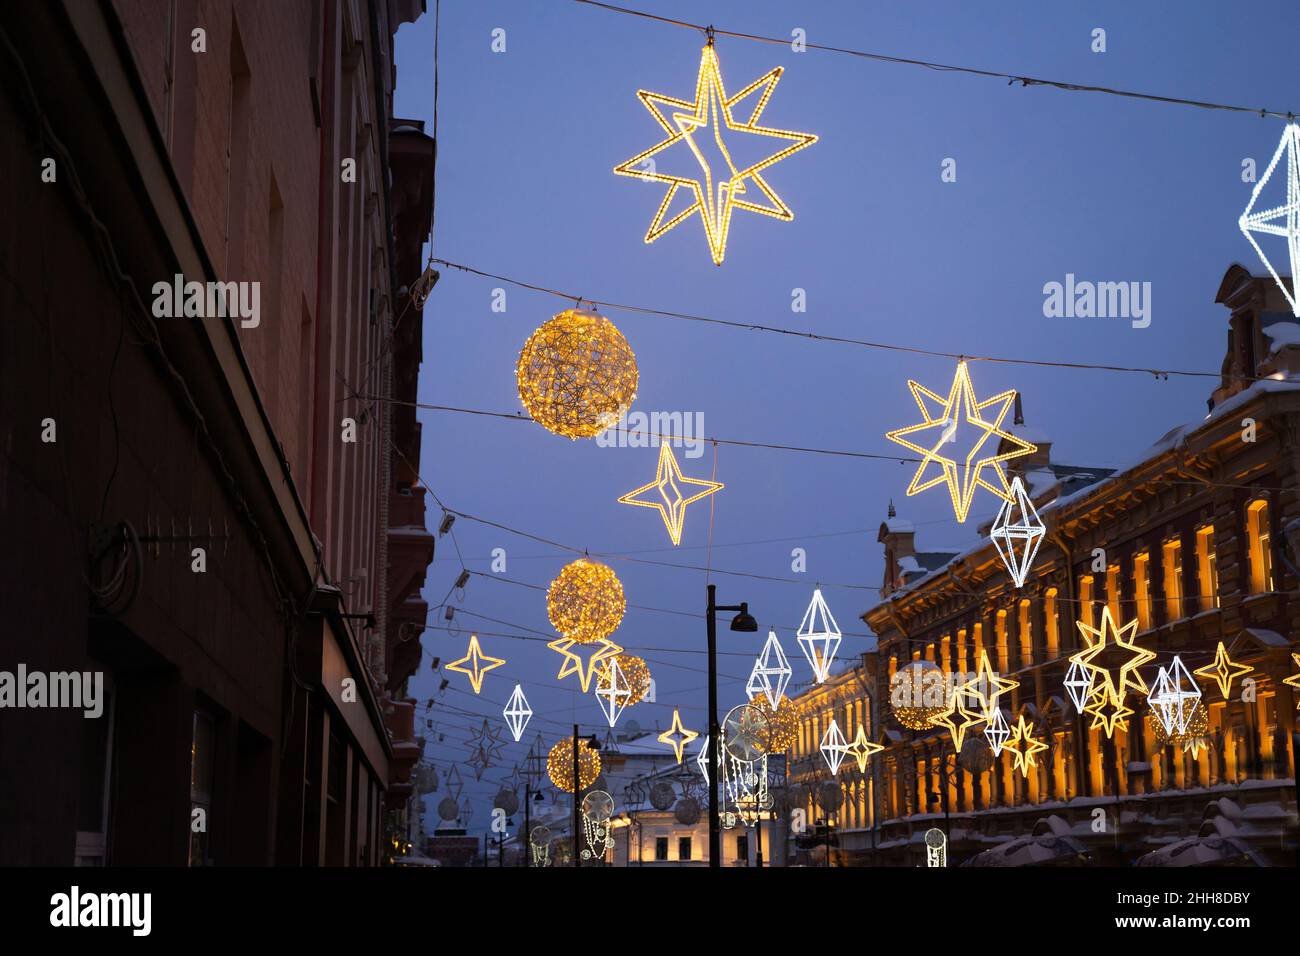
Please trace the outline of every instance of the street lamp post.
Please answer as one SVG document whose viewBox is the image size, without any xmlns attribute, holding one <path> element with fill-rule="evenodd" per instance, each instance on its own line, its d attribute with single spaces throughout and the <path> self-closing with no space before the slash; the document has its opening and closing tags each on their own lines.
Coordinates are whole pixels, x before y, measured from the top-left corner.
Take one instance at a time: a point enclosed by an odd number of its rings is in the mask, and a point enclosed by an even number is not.
<svg viewBox="0 0 1300 956">
<path fill-rule="evenodd" d="M 573 856 L 573 867 L 581 867 L 579 840 L 579 787 L 580 779 L 579 756 L 579 744 L 578 740 L 579 726 L 576 722 L 573 726 L 573 812 L 572 816 L 573 834 L 572 844 Z"/>
<path fill-rule="evenodd" d="M 716 617 L 718 611 L 738 612 L 730 625 L 732 631 L 755 633 L 758 629 L 757 621 L 749 614 L 746 601 L 736 605 L 716 605 L 716 586 L 710 583 L 707 587 L 707 615 L 708 695 L 709 738 L 708 751 L 709 778 L 709 868 L 721 868 L 720 825 L 718 799 L 718 753 L 721 735 L 718 727 L 717 708 Z"/>
</svg>

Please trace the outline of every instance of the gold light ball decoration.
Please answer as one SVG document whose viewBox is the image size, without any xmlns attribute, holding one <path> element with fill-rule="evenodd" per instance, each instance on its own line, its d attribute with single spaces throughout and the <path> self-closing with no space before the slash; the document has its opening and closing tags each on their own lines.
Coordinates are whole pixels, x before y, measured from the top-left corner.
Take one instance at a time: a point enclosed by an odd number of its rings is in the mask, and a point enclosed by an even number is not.
<svg viewBox="0 0 1300 956">
<path fill-rule="evenodd" d="M 1204 738 L 1209 735 L 1209 726 L 1207 708 L 1198 701 L 1184 700 L 1181 705 L 1184 710 L 1191 710 L 1187 720 L 1186 732 L 1180 734 L 1176 731 L 1171 735 L 1167 733 L 1162 723 L 1153 711 L 1149 711 L 1146 716 L 1152 730 L 1154 742 L 1158 748 L 1170 745 L 1179 746 L 1189 739 Z"/>
<path fill-rule="evenodd" d="M 571 308 L 554 316 L 532 333 L 521 351 L 516 371 L 519 397 L 532 418 L 551 432 L 574 439 L 593 437 L 618 421 L 635 400 L 638 383 L 638 371 L 634 354 L 623 335 L 609 320 L 594 312 Z"/>
<path fill-rule="evenodd" d="M 623 706 L 631 706 L 641 701 L 650 688 L 651 674 L 647 664 L 642 658 L 628 653 L 621 653 L 610 659 L 617 663 L 629 690 L 629 695 Z M 606 672 L 608 668 L 607 664 L 601 663 L 598 675 L 598 686 L 609 687 Z"/>
<path fill-rule="evenodd" d="M 558 790 L 568 793 L 574 793 L 574 737 L 568 736 L 557 742 L 550 750 L 547 760 L 547 770 L 550 781 Z M 580 789 L 586 789 L 595 782 L 601 771 L 600 753 L 588 746 L 587 740 L 583 739 L 578 742 L 578 781 Z"/>
<path fill-rule="evenodd" d="M 890 680 L 890 702 L 895 719 L 905 728 L 917 731 L 931 729 L 935 720 L 946 711 L 947 679 L 936 663 L 926 660 L 915 660 L 898 669 Z"/>
<path fill-rule="evenodd" d="M 626 608 L 626 600 L 621 582 L 610 567 L 583 557 L 565 566 L 549 586 L 547 594 L 547 609 L 550 622 L 557 632 L 580 644 L 588 644 L 605 638 L 619 626 Z"/>
<path fill-rule="evenodd" d="M 799 724 L 799 710 L 797 705 L 784 695 L 779 698 L 777 706 L 774 710 L 766 694 L 759 693 L 750 703 L 762 713 L 767 722 L 765 749 L 767 753 L 781 753 L 790 750 L 796 742 Z"/>
</svg>

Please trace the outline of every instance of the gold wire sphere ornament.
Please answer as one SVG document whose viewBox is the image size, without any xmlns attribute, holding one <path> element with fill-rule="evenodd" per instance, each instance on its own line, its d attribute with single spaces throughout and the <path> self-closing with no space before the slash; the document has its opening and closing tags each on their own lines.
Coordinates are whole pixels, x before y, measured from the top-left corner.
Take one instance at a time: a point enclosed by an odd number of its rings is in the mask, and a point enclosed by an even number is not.
<svg viewBox="0 0 1300 956">
<path fill-rule="evenodd" d="M 1188 699 L 1181 702 L 1181 710 L 1186 713 L 1186 730 L 1180 734 L 1176 729 L 1170 734 L 1154 711 L 1150 711 L 1146 716 L 1153 733 L 1153 738 L 1157 747 L 1184 745 L 1187 741 L 1205 739 L 1209 734 L 1209 726 L 1207 710 L 1199 699 L 1195 700 Z"/>
<path fill-rule="evenodd" d="M 626 601 L 622 585 L 614 571 L 606 565 L 582 557 L 565 566 L 549 586 L 547 594 L 548 617 L 554 629 L 566 638 L 581 644 L 589 644 L 603 639 L 614 632 L 621 622 L 626 608 Z"/>
<path fill-rule="evenodd" d="M 547 760 L 547 770 L 550 781 L 557 789 L 567 793 L 574 793 L 574 737 L 568 736 L 557 742 L 550 750 Z M 601 771 L 601 764 L 599 753 L 588 745 L 587 740 L 580 740 L 578 744 L 578 783 L 580 789 L 585 789 L 595 782 Z"/>
<path fill-rule="evenodd" d="M 781 696 L 774 710 L 765 694 L 759 694 L 750 701 L 751 706 L 756 707 L 766 719 L 765 746 L 766 753 L 780 753 L 790 750 L 796 742 L 799 724 L 799 707 L 785 695 Z"/>
<path fill-rule="evenodd" d="M 622 706 L 630 706 L 643 700 L 650 687 L 651 681 L 651 673 L 645 661 L 637 656 L 622 652 L 611 659 L 616 661 L 629 690 L 629 694 Z M 607 665 L 601 663 L 598 678 L 598 684 L 609 684 L 606 675 Z"/>
<path fill-rule="evenodd" d="M 616 423 L 636 399 L 638 372 L 635 356 L 623 335 L 609 320 L 594 312 L 571 308 L 554 316 L 531 334 L 521 351 L 517 367 L 517 381 L 520 400 L 532 418 L 551 432 L 573 439 L 594 437 Z"/>
<path fill-rule="evenodd" d="M 890 702 L 895 719 L 905 728 L 916 731 L 931 729 L 937 720 L 949 711 L 945 702 L 947 695 L 947 679 L 936 663 L 925 660 L 915 660 L 897 670 L 890 681 Z"/>
</svg>

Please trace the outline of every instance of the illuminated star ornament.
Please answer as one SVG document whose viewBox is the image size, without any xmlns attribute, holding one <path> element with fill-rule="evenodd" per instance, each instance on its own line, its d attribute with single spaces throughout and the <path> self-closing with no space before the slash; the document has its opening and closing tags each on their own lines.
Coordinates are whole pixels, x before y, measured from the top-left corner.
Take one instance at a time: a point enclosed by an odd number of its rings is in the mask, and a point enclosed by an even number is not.
<svg viewBox="0 0 1300 956">
<path fill-rule="evenodd" d="M 778 66 L 728 98 L 721 76 L 711 34 L 701 56 L 694 102 L 641 90 L 638 97 L 667 136 L 663 140 L 615 167 L 614 173 L 669 186 L 644 238 L 647 245 L 697 213 L 703 225 L 714 264 L 723 264 L 732 214 L 737 208 L 789 222 L 794 214 L 762 176 L 764 170 L 817 141 L 817 135 L 760 126 L 760 119 L 784 69 Z M 687 146 L 700 167 L 697 177 L 674 175 L 657 170 L 655 156 L 682 142 Z M 764 143 L 751 137 L 775 140 L 775 152 L 758 152 L 756 160 L 739 166 L 728 147 L 729 141 L 737 150 L 736 156 L 749 156 Z M 673 200 L 682 189 L 690 203 L 678 211 L 673 211 Z"/>
<path fill-rule="evenodd" d="M 832 775 L 837 775 L 842 762 L 848 751 L 848 744 L 836 722 L 832 717 L 822 737 L 820 744 L 820 750 Z"/>
<path fill-rule="evenodd" d="M 1295 674 L 1283 679 L 1283 683 L 1294 688 L 1300 692 L 1300 671 Z M 1292 658 L 1297 668 L 1300 669 L 1300 658 L 1300 654 L 1293 653 Z M 1295 695 L 1297 699 L 1297 710 L 1300 710 L 1300 693 Z"/>
<path fill-rule="evenodd" d="M 1237 677 L 1251 673 L 1252 669 L 1250 666 L 1233 662 L 1230 658 L 1223 642 L 1219 642 L 1217 648 L 1214 662 L 1194 671 L 1195 675 L 1216 681 L 1225 700 L 1230 699 L 1232 684 Z"/>
<path fill-rule="evenodd" d="M 764 694 L 774 710 L 778 708 L 781 698 L 792 675 L 792 671 L 774 630 L 770 630 L 765 646 L 761 654 L 756 660 L 746 687 L 747 694 L 751 700 L 760 693 Z"/>
<path fill-rule="evenodd" d="M 844 756 L 852 757 L 856 761 L 859 772 L 865 772 L 868 761 L 872 754 L 884 750 L 884 746 L 868 740 L 864 726 L 859 724 L 854 741 L 843 748 Z"/>
<path fill-rule="evenodd" d="M 505 664 L 505 660 L 483 654 L 476 634 L 473 634 L 465 657 L 446 665 L 446 670 L 465 674 L 469 677 L 473 691 L 476 695 L 480 693 L 483 679 L 486 673 Z"/>
<path fill-rule="evenodd" d="M 631 696 L 632 692 L 616 657 L 611 657 L 602 668 L 596 682 L 595 694 L 610 726 L 614 726 Z"/>
<path fill-rule="evenodd" d="M 1011 731 L 1011 736 L 1003 748 L 1013 754 L 1013 770 L 1017 769 L 1021 771 L 1023 776 L 1027 777 L 1030 768 L 1038 766 L 1034 755 L 1049 749 L 1047 744 L 1035 738 L 1032 733 L 1032 728 L 1021 714 L 1016 725 Z"/>
<path fill-rule="evenodd" d="M 966 521 L 976 488 L 983 487 L 1005 501 L 1012 501 L 1011 488 L 1000 462 L 1036 452 L 1037 447 L 1003 430 L 1001 426 L 1015 399 L 1016 390 L 1010 389 L 982 401 L 976 399 L 966 363 L 962 361 L 958 365 L 949 393 L 945 398 L 909 379 L 908 385 L 924 419 L 922 423 L 890 431 L 887 438 L 923 457 L 906 492 L 909 497 L 941 484 L 947 485 L 958 522 Z M 999 441 L 1007 444 L 1009 450 L 999 453 Z M 985 468 L 993 470 L 992 480 L 984 474 Z"/>
<path fill-rule="evenodd" d="M 1150 692 L 1137 669 L 1155 659 L 1156 653 L 1139 647 L 1132 642 L 1139 623 L 1135 618 L 1120 627 L 1116 626 L 1109 607 L 1103 607 L 1101 627 L 1094 628 L 1082 621 L 1075 622 L 1088 646 L 1070 657 L 1071 664 L 1077 663 L 1087 671 L 1092 680 L 1082 711 L 1093 716 L 1092 728 L 1103 728 L 1108 737 L 1112 737 L 1117 726 L 1134 712 L 1123 703 L 1126 693 L 1131 690 L 1147 696 Z M 1124 657 L 1117 671 L 1101 663 L 1103 655 Z"/>
<path fill-rule="evenodd" d="M 583 693 L 589 692 L 594 675 L 601 669 L 605 661 L 623 652 L 624 648 L 606 639 L 601 639 L 593 643 L 581 644 L 571 638 L 562 638 L 549 642 L 547 646 L 561 655 L 564 659 L 556 679 L 562 679 L 572 674 L 577 674 Z M 591 653 L 585 662 L 579 653 L 575 652 L 575 648 Z"/>
<path fill-rule="evenodd" d="M 509 727 L 515 742 L 519 742 L 525 729 L 533 714 L 521 685 L 517 683 L 503 711 L 503 716 Z M 514 789 L 518 789 L 517 784 Z"/>
<path fill-rule="evenodd" d="M 841 640 L 842 635 L 818 587 L 816 588 L 797 634 L 798 640 L 818 682 L 823 684 L 829 676 L 829 670 Z"/>
<path fill-rule="evenodd" d="M 689 478 L 683 474 L 668 441 L 663 439 L 660 444 L 660 453 L 655 480 L 620 497 L 617 502 L 631 505 L 658 509 L 674 545 L 680 545 L 686 508 L 690 504 L 715 493 L 725 486 L 721 483 L 709 480 Z M 684 494 L 683 489 L 688 492 L 691 487 L 700 489 L 692 493 Z M 650 494 L 649 501 L 641 496 Z"/>
<path fill-rule="evenodd" d="M 658 741 L 673 747 L 677 763 L 681 764 L 685 747 L 700 734 L 686 728 L 681 723 L 679 710 L 675 707 L 674 712 L 672 727 L 658 736 Z"/>
<path fill-rule="evenodd" d="M 1300 124 L 1290 122 L 1286 127 L 1274 155 L 1265 172 L 1255 185 L 1250 201 L 1239 219 L 1239 227 L 1282 291 L 1295 316 L 1300 317 L 1300 298 L 1296 290 L 1296 282 L 1300 280 L 1300 203 Z M 1280 237 L 1286 239 L 1291 284 L 1289 288 L 1255 238 L 1255 233 Z M 1279 205 L 1260 204 L 1261 194 L 1276 172 L 1285 177 L 1285 202 Z M 1279 163 L 1285 167 L 1278 171 Z M 1267 206 L 1257 210 L 1257 205 Z"/>
</svg>

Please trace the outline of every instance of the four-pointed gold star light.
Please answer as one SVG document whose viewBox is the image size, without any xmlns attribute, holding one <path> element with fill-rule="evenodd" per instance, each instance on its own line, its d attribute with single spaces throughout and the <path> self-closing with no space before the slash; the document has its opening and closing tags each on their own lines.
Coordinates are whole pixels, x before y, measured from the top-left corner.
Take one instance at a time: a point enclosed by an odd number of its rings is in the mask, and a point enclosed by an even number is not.
<svg viewBox="0 0 1300 956">
<path fill-rule="evenodd" d="M 505 664 L 505 660 L 483 654 L 476 634 L 472 634 L 466 656 L 458 660 L 446 665 L 446 670 L 466 674 L 469 678 L 475 695 L 480 693 L 483 679 L 486 673 Z"/>
<path fill-rule="evenodd" d="M 677 763 L 681 765 L 685 747 L 700 735 L 696 732 L 685 728 L 681 722 L 679 710 L 675 707 L 673 718 L 672 727 L 658 736 L 658 741 L 673 747 Z"/>
<path fill-rule="evenodd" d="M 614 173 L 669 186 L 643 240 L 648 244 L 697 213 L 704 226 L 713 262 L 720 266 L 724 259 L 732 212 L 738 208 L 785 221 L 793 220 L 793 213 L 762 176 L 764 170 L 817 141 L 817 135 L 762 126 L 759 121 L 784 70 L 778 66 L 729 98 L 725 90 L 711 36 L 702 52 L 694 102 L 641 90 L 636 95 L 667 135 L 663 140 L 615 167 Z M 778 140 L 781 148 L 739 167 L 728 147 L 724 132 L 745 139 L 754 136 Z M 686 144 L 701 169 L 696 177 L 667 174 L 658 170 L 655 157 L 679 143 Z M 686 190 L 693 201 L 684 209 L 669 215 L 678 190 Z M 705 149 L 714 154 L 712 163 Z M 757 192 L 747 189 L 750 182 Z"/>
<path fill-rule="evenodd" d="M 1225 700 L 1230 699 L 1232 684 L 1237 677 L 1251 673 L 1252 667 L 1232 661 L 1223 642 L 1218 642 L 1214 663 L 1198 669 L 1192 672 L 1197 676 L 1215 680 L 1218 685 Z"/>
<path fill-rule="evenodd" d="M 1030 769 L 1037 766 L 1035 754 L 1048 750 L 1049 746 L 1033 736 L 1031 725 L 1026 722 L 1024 715 L 1020 715 L 1009 739 L 1003 747 L 1013 754 L 1013 770 L 1019 769 L 1026 778 Z"/>
<path fill-rule="evenodd" d="M 655 480 L 620 497 L 617 502 L 631 505 L 658 509 L 672 541 L 675 546 L 680 544 L 686 508 L 690 504 L 700 500 L 721 490 L 725 485 L 715 481 L 685 477 L 667 439 L 661 439 L 660 452 Z M 691 494 L 684 494 L 691 487 L 701 489 Z M 650 493 L 649 501 L 641 497 Z"/>
<path fill-rule="evenodd" d="M 971 702 L 976 705 L 985 720 L 991 719 L 993 714 L 999 707 L 999 699 L 1021 685 L 1019 681 L 996 674 L 992 669 L 987 650 L 981 650 L 979 668 L 972 679 L 961 685 L 960 692 Z"/>
<path fill-rule="evenodd" d="M 1138 619 L 1131 620 L 1121 627 L 1116 625 L 1109 607 L 1103 607 L 1100 627 L 1094 627 L 1080 620 L 1076 624 L 1087 646 L 1070 657 L 1070 662 L 1078 664 L 1093 676 L 1088 701 L 1083 710 L 1094 717 L 1092 727 L 1103 729 L 1108 737 L 1112 737 L 1117 726 L 1122 722 L 1127 726 L 1127 718 L 1134 713 L 1123 703 L 1128 690 L 1147 695 L 1149 691 L 1138 669 L 1157 657 L 1155 652 L 1138 647 L 1132 640 L 1138 629 Z M 1117 670 L 1101 662 L 1112 655 L 1123 658 Z"/>
<path fill-rule="evenodd" d="M 843 748 L 843 755 L 854 758 L 857 764 L 859 772 L 865 772 L 868 761 L 872 754 L 883 751 L 884 747 L 877 743 L 870 741 L 867 737 L 865 727 L 859 723 L 854 741 Z"/>
<path fill-rule="evenodd" d="M 561 654 L 564 660 L 556 678 L 561 680 L 571 674 L 577 674 L 583 693 L 589 692 L 593 678 L 602 668 L 603 662 L 623 652 L 624 648 L 604 638 L 594 642 L 582 644 L 571 638 L 560 638 L 548 643 L 547 647 Z M 575 652 L 576 648 L 591 655 L 584 661 L 580 653 Z"/>
<path fill-rule="evenodd" d="M 1014 403 L 1016 392 L 1010 389 L 982 401 L 976 399 L 966 362 L 960 361 L 946 398 L 909 379 L 908 385 L 924 419 L 922 423 L 890 431 L 887 438 L 923 457 L 906 492 L 909 497 L 941 484 L 947 484 L 958 523 L 966 521 L 976 488 L 983 487 L 1005 501 L 1012 501 L 1011 488 L 1001 463 L 1037 451 L 1036 446 L 1002 430 L 1002 423 Z M 973 439 L 959 439 L 958 432 L 973 430 Z M 984 476 L 985 469 L 992 469 L 994 481 Z M 999 452 L 999 442 L 1005 442 L 1009 450 Z M 929 475 L 936 467 L 939 474 Z"/>
<path fill-rule="evenodd" d="M 948 693 L 946 708 L 931 721 L 932 726 L 942 726 L 948 729 L 953 739 L 955 751 L 960 754 L 968 730 L 984 722 L 987 718 L 988 711 L 981 706 L 979 710 L 973 710 L 967 707 L 966 703 L 969 699 L 967 688 L 977 681 L 977 677 L 961 684 L 953 686 Z M 980 706 L 980 701 L 976 700 L 976 706 Z"/>
<path fill-rule="evenodd" d="M 1300 692 L 1300 670 L 1297 673 L 1289 677 L 1283 679 L 1283 683 L 1294 688 Z M 1291 655 L 1297 668 L 1300 668 L 1300 654 L 1294 653 Z M 1300 693 L 1296 693 L 1296 704 L 1297 710 L 1300 710 Z"/>
</svg>

